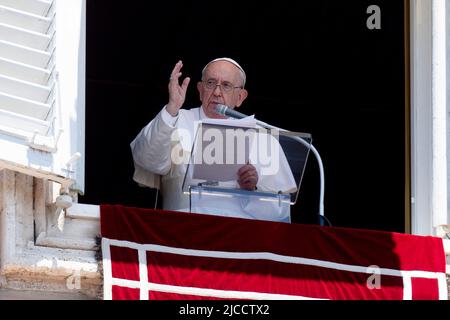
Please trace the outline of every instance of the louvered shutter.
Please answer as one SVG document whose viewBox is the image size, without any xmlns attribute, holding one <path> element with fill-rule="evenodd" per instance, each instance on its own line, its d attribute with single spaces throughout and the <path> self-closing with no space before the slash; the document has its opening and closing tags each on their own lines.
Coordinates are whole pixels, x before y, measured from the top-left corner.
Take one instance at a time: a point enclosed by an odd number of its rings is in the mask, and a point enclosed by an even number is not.
<svg viewBox="0 0 450 320">
<path fill-rule="evenodd" d="M 40 176 L 48 174 L 50 179 L 61 181 L 76 180 L 76 189 L 83 190 L 84 180 L 84 159 L 78 162 L 76 173 L 72 172 L 74 168 L 65 165 L 74 153 L 84 153 L 84 124 L 85 0 L 0 0 L 0 168 L 15 166 L 30 174 Z"/>
</svg>

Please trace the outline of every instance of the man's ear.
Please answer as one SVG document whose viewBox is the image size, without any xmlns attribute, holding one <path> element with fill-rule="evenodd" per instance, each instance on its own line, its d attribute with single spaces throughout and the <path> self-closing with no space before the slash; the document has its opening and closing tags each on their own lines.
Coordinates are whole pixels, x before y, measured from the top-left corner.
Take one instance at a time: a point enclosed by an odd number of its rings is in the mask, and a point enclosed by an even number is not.
<svg viewBox="0 0 450 320">
<path fill-rule="evenodd" d="M 203 96 L 202 83 L 200 80 L 197 84 L 197 88 L 199 92 L 199 95 L 200 101 L 203 101 Z"/>
<path fill-rule="evenodd" d="M 244 100 L 246 99 L 248 95 L 248 91 L 245 89 L 241 89 L 239 93 L 238 99 L 238 103 L 237 101 L 235 108 L 240 107 Z"/>
</svg>

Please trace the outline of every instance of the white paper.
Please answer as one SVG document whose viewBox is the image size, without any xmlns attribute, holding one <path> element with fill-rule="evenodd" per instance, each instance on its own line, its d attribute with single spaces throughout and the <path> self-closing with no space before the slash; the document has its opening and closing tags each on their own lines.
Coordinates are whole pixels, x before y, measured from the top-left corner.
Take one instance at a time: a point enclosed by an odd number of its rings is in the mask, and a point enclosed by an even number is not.
<svg viewBox="0 0 450 320">
<path fill-rule="evenodd" d="M 214 125 L 221 125 L 238 127 L 251 128 L 256 128 L 256 120 L 253 114 L 250 116 L 240 119 L 218 119 L 210 118 L 202 120 L 202 123 Z"/>
<path fill-rule="evenodd" d="M 202 137 L 197 134 L 196 145 L 196 156 L 202 158 L 197 158 L 193 166 L 193 173 L 192 178 L 201 180 L 218 181 L 228 181 L 237 180 L 238 176 L 237 173 L 240 168 L 249 162 L 249 154 L 252 141 L 256 131 L 248 134 L 247 131 L 256 128 L 256 120 L 253 115 L 242 119 L 207 119 L 202 122 L 210 128 L 212 127 L 221 133 L 222 143 L 217 143 L 216 147 L 212 146 L 214 142 L 201 142 Z M 238 150 L 238 143 L 226 143 L 227 136 L 225 130 L 232 130 L 237 140 L 246 141 L 244 149 L 241 145 Z M 213 162 L 206 159 L 209 155 L 209 159 L 219 160 Z M 215 148 L 214 157 L 210 151 Z M 220 155 L 215 158 L 218 152 Z"/>
</svg>

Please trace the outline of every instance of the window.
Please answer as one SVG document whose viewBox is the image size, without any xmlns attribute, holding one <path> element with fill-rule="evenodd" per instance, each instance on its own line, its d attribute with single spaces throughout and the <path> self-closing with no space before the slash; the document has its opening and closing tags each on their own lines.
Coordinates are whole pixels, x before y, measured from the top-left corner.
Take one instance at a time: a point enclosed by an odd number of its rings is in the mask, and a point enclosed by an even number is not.
<svg viewBox="0 0 450 320">
<path fill-rule="evenodd" d="M 85 43 L 85 0 L 0 0 L 0 168 L 8 168 L 35 176 L 48 178 L 66 185 L 83 192 L 84 186 L 84 157 Z M 69 159 L 78 159 L 71 163 Z"/>
</svg>

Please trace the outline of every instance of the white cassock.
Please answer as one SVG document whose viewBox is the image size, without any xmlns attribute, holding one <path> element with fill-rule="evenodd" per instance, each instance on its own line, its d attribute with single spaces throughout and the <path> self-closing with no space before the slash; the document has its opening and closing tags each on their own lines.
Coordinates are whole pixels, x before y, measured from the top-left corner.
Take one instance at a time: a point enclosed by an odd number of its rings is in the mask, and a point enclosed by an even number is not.
<svg viewBox="0 0 450 320">
<path fill-rule="evenodd" d="M 173 117 L 166 111 L 164 107 L 152 121 L 146 126 L 141 131 L 130 144 L 134 161 L 135 171 L 133 178 L 138 184 L 154 188 L 159 188 L 162 194 L 163 202 L 163 209 L 181 211 L 202 213 L 262 220 L 290 222 L 289 204 L 280 207 L 279 202 L 263 201 L 254 201 L 240 197 L 233 199 L 222 197 L 210 197 L 190 208 L 189 194 L 184 194 L 182 188 L 196 131 L 200 121 L 207 118 L 201 107 L 188 110 L 180 109 L 177 117 Z M 258 173 L 257 191 L 289 193 L 296 191 L 297 187 L 285 155 L 281 150 L 278 163 L 279 171 L 267 170 L 267 164 L 263 166 L 258 164 L 258 160 L 254 153 L 250 153 L 250 163 L 254 165 Z M 219 187 L 232 188 L 240 188 L 236 180 L 219 183 Z M 272 143 L 276 143 L 277 147 L 281 149 L 274 138 L 268 138 Z M 173 161 L 175 154 L 177 159 Z M 264 139 L 267 137 L 259 136 Z"/>
</svg>

